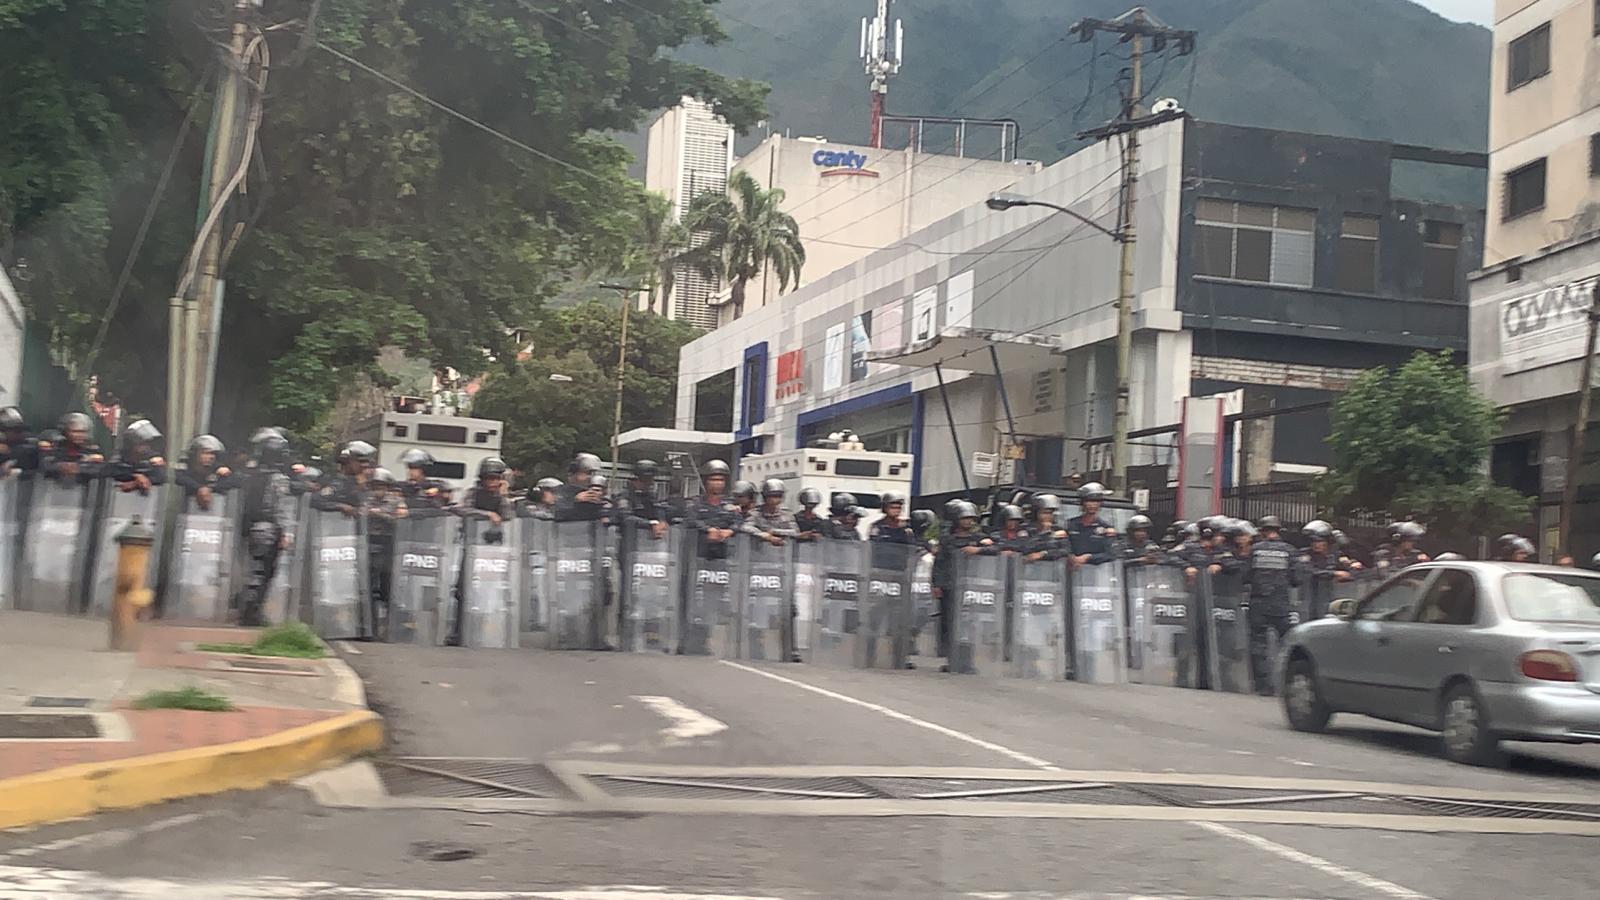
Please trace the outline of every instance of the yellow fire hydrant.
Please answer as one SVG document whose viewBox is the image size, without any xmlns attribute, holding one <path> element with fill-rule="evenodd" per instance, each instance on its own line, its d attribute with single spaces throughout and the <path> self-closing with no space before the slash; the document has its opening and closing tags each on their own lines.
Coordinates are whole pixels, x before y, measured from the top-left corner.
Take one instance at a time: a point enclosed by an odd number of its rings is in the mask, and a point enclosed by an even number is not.
<svg viewBox="0 0 1600 900">
<path fill-rule="evenodd" d="M 118 546 L 116 577 L 110 628 L 110 645 L 112 650 L 134 651 L 138 647 L 140 614 L 153 602 L 153 592 L 144 585 L 150 550 L 154 542 L 154 532 L 135 515 L 128 524 L 115 535 L 114 539 Z"/>
</svg>

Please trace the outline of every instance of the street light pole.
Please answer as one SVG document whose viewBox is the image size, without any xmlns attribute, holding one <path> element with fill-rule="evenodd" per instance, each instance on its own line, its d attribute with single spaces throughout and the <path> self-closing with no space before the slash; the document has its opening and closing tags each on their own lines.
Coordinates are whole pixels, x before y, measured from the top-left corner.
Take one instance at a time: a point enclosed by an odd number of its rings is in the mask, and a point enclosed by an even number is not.
<svg viewBox="0 0 1600 900">
<path fill-rule="evenodd" d="M 619 469 L 619 444 L 622 416 L 627 347 L 629 314 L 632 303 L 632 295 L 640 290 L 640 287 L 610 284 L 600 284 L 599 287 L 616 290 L 621 294 L 621 302 L 619 350 L 616 378 L 613 427 L 610 446 L 611 454 L 611 479 L 616 480 Z"/>
<path fill-rule="evenodd" d="M 1128 462 L 1128 426 L 1130 414 L 1130 385 L 1132 314 L 1134 298 L 1134 253 L 1136 238 L 1135 210 L 1138 175 L 1138 131 L 1131 128 L 1126 134 L 1122 186 L 1123 197 L 1120 217 L 1121 250 L 1117 307 L 1116 380 L 1110 489 L 1117 496 L 1125 496 L 1127 487 L 1126 470 Z M 1143 37 L 1136 31 L 1131 38 L 1131 91 L 1123 116 L 1130 121 L 1138 117 L 1142 90 Z M 1134 24 L 1145 25 L 1143 8 L 1134 10 Z"/>
</svg>

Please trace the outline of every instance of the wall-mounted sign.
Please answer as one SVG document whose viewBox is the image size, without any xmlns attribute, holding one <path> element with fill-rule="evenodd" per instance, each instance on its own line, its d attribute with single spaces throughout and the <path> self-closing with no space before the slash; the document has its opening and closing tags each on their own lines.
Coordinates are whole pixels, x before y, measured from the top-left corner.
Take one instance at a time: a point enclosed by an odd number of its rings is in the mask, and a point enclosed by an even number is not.
<svg viewBox="0 0 1600 900">
<path fill-rule="evenodd" d="M 804 392 L 804 353 L 801 348 L 780 354 L 777 361 L 775 395 L 780 400 L 796 396 Z"/>
<path fill-rule="evenodd" d="M 824 169 L 820 174 L 824 176 L 856 176 L 879 177 L 879 173 L 865 168 L 868 157 L 854 151 L 839 151 L 820 149 L 811 154 L 813 164 Z"/>
<path fill-rule="evenodd" d="M 840 323 L 829 327 L 825 335 L 822 380 L 822 390 L 826 392 L 837 390 L 843 383 L 843 371 L 845 363 L 845 323 Z"/>
<path fill-rule="evenodd" d="M 1549 365 L 1581 357 L 1587 335 L 1587 314 L 1592 302 L 1597 279 L 1592 277 L 1534 291 L 1501 301 L 1500 308 L 1501 348 L 1504 371 L 1517 372 Z"/>
</svg>

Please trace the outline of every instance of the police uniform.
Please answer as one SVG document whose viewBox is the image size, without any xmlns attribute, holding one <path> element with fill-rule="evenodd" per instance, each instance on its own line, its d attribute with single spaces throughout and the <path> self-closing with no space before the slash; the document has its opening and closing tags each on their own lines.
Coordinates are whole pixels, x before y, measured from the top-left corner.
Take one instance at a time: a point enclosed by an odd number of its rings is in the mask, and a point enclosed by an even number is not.
<svg viewBox="0 0 1600 900">
<path fill-rule="evenodd" d="M 1075 555 L 1089 555 L 1088 564 L 1100 564 L 1117 559 L 1117 544 L 1115 527 L 1097 515 L 1091 519 L 1085 516 L 1075 517 L 1067 523 L 1068 539 Z"/>
<path fill-rule="evenodd" d="M 1170 553 L 1158 543 L 1147 538 L 1142 541 L 1131 539 L 1124 544 L 1121 551 L 1121 558 L 1129 565 L 1158 565 L 1168 562 L 1171 557 Z"/>
<path fill-rule="evenodd" d="M 1020 524 L 1013 531 L 1003 527 L 993 532 L 989 536 L 993 543 L 984 549 L 984 555 L 996 555 L 1008 551 L 1021 553 L 1029 551 L 1036 538 L 1025 524 Z"/>
<path fill-rule="evenodd" d="M 246 539 L 246 547 L 250 562 L 240 602 L 241 625 L 249 626 L 265 624 L 262 618 L 262 605 L 275 572 L 285 528 L 281 513 L 281 500 L 288 495 L 290 487 L 287 478 L 280 471 L 252 462 L 240 475 L 241 526 Z"/>
<path fill-rule="evenodd" d="M 813 510 L 803 510 L 794 516 L 797 533 L 802 539 L 815 539 L 829 535 L 827 519 L 819 515 Z"/>
<path fill-rule="evenodd" d="M 826 522 L 826 530 L 822 533 L 825 537 L 836 540 L 857 542 L 862 540 L 859 530 L 855 525 L 845 523 L 836 518 L 830 517 Z"/>
<path fill-rule="evenodd" d="M 870 526 L 868 540 L 872 542 L 911 545 L 915 545 L 917 541 L 915 533 L 907 521 L 903 519 L 897 520 L 892 524 L 888 518 L 883 518 L 876 521 Z"/>
<path fill-rule="evenodd" d="M 186 500 L 186 509 L 196 504 L 195 500 L 201 488 L 209 488 L 214 495 L 227 492 L 235 485 L 228 467 L 216 466 L 204 471 L 198 471 L 191 465 L 175 471 L 174 482 L 183 489 Z"/>
<path fill-rule="evenodd" d="M 1312 594 L 1308 612 L 1312 620 L 1325 616 L 1332 597 L 1332 585 L 1337 577 L 1337 573 L 1350 570 L 1347 559 L 1334 550 L 1321 556 L 1307 549 L 1300 557 L 1300 567 L 1304 577 L 1308 579 Z"/>
<path fill-rule="evenodd" d="M 648 529 L 654 521 L 665 523 L 668 519 L 667 512 L 664 506 L 656 497 L 653 491 L 645 490 L 630 486 L 622 497 L 624 505 L 623 516 L 624 521 L 636 528 Z"/>
<path fill-rule="evenodd" d="M 1299 550 L 1281 539 L 1264 539 L 1253 545 L 1248 561 L 1249 607 L 1247 617 L 1251 666 L 1255 687 L 1258 693 L 1271 693 L 1271 659 L 1268 632 L 1275 633 L 1280 644 L 1293 622 L 1291 589 L 1299 584 L 1298 560 Z"/>
<path fill-rule="evenodd" d="M 451 504 L 451 489 L 447 483 L 434 479 L 425 478 L 421 480 L 406 480 L 399 485 L 399 493 L 403 498 L 408 509 L 439 509 L 448 508 Z"/>
<path fill-rule="evenodd" d="M 152 487 L 167 484 L 167 466 L 164 458 L 157 455 L 131 460 L 121 457 L 105 465 L 103 472 L 106 477 L 120 484 L 133 483 L 138 475 L 145 477 Z"/>
<path fill-rule="evenodd" d="M 786 538 L 792 538 L 798 534 L 796 516 L 780 508 L 776 513 L 769 513 L 763 508 L 757 507 L 744 522 L 741 530 L 751 534 L 766 534 Z"/>
<path fill-rule="evenodd" d="M 938 551 L 935 555 L 931 579 L 933 586 L 939 591 L 938 608 L 940 620 L 938 634 L 938 654 L 950 659 L 949 669 L 953 672 L 970 671 L 971 659 L 959 659 L 955 644 L 959 595 L 956 586 L 957 559 L 969 547 L 980 546 L 990 538 L 979 529 L 968 532 L 953 530 L 940 539 Z"/>
<path fill-rule="evenodd" d="M 1397 571 L 1427 560 L 1427 556 L 1420 549 L 1413 547 L 1408 550 L 1402 550 L 1396 545 L 1383 547 L 1374 554 L 1374 561 L 1377 567 L 1392 572 Z"/>
<path fill-rule="evenodd" d="M 44 478 L 60 481 L 64 476 L 62 466 L 69 465 L 76 466 L 75 480 L 80 484 L 88 482 L 99 474 L 99 468 L 105 461 L 97 445 L 91 443 L 75 444 L 64 441 L 58 444 L 41 443 L 37 446 L 40 456 L 39 469 Z"/>
<path fill-rule="evenodd" d="M 566 483 L 556 492 L 557 496 L 554 512 L 554 516 L 557 521 L 598 521 L 606 517 L 606 503 L 603 497 L 599 502 L 590 502 L 577 499 L 578 495 L 590 489 L 590 485 Z"/>
<path fill-rule="evenodd" d="M 37 439 L 29 435 L 23 434 L 15 440 L 0 437 L 0 471 L 13 468 L 27 476 L 39 468 L 39 451 Z"/>
</svg>

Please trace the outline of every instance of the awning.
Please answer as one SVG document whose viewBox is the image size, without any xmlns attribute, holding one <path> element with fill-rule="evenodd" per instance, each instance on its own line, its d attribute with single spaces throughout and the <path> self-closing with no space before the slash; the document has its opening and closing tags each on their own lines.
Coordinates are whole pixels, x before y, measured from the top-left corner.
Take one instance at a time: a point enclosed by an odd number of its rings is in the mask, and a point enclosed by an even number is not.
<svg viewBox="0 0 1600 900">
<path fill-rule="evenodd" d="M 956 327 L 945 329 L 930 338 L 912 342 L 899 348 L 868 352 L 867 358 L 875 362 L 922 367 L 938 365 L 944 369 L 982 373 L 994 373 L 994 356 L 998 356 L 1001 371 L 1029 371 L 1049 368 L 1059 363 L 1056 357 L 1065 350 L 1060 339 L 1050 335 L 1022 334 L 986 329 Z"/>
<path fill-rule="evenodd" d="M 659 462 L 665 460 L 670 453 L 687 453 L 697 456 L 705 451 L 721 450 L 732 446 L 736 442 L 731 432 L 715 432 L 659 427 L 641 427 L 628 430 L 620 434 L 618 439 L 619 447 L 628 451 L 630 455 L 652 457 Z"/>
</svg>

